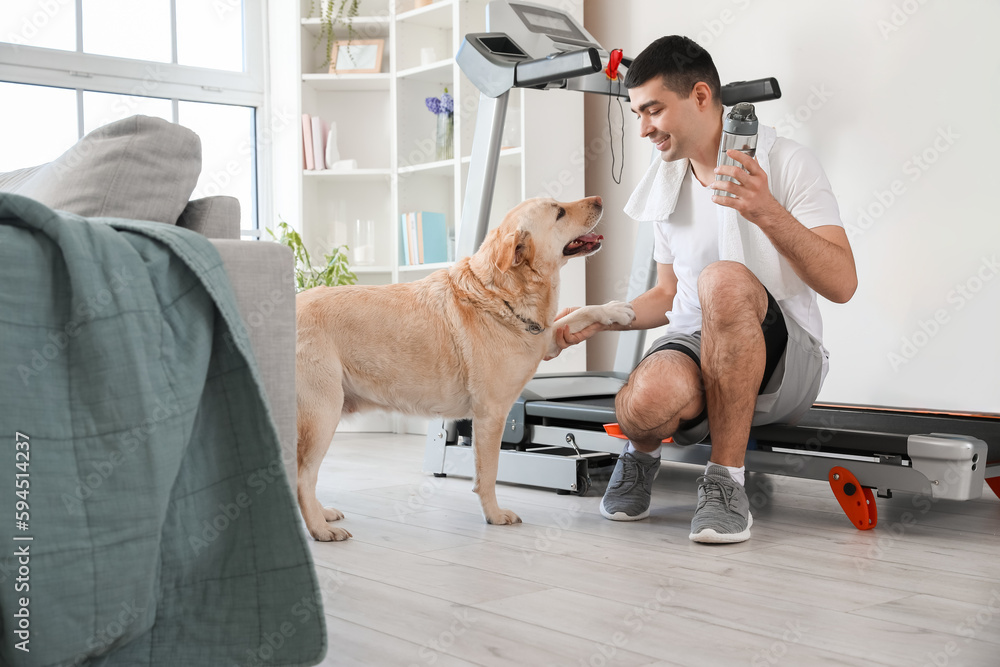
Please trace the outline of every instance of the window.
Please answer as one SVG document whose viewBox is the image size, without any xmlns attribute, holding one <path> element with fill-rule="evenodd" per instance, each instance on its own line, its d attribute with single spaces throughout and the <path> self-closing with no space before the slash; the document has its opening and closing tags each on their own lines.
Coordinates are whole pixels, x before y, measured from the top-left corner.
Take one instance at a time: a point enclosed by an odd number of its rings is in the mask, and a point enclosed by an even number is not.
<svg viewBox="0 0 1000 667">
<path fill-rule="evenodd" d="M 196 132 L 201 137 L 212 135 L 212 142 L 202 142 L 202 170 L 192 197 L 197 198 L 223 194 L 236 197 L 240 200 L 242 217 L 256 217 L 256 213 L 251 185 L 255 179 L 254 138 L 254 112 L 250 108 L 191 102 L 180 102 L 178 111 L 180 123 Z"/>
<path fill-rule="evenodd" d="M 3 0 L 0 26 L 0 172 L 33 166 L 56 158 L 87 133 L 110 122 L 138 114 L 161 117 L 194 130 L 202 140 L 203 169 L 192 198 L 226 194 L 240 199 L 243 236 L 258 237 L 258 201 L 267 194 L 257 184 L 259 155 L 257 126 L 264 100 L 263 71 L 263 0 Z"/>
<path fill-rule="evenodd" d="M 47 162 L 56 158 L 78 140 L 76 93 L 72 90 L 60 88 L 4 83 L 0 82 L 0 134 L 3 149 L 0 153 L 0 171 L 5 172 Z"/>
</svg>

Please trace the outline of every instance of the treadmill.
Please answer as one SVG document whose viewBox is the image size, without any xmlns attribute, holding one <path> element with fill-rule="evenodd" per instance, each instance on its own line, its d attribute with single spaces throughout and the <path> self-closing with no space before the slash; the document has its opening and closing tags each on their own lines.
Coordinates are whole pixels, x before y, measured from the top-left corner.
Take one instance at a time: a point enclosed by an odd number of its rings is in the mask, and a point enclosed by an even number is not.
<svg viewBox="0 0 1000 667">
<path fill-rule="evenodd" d="M 934 499 L 970 500 L 981 496 L 984 480 L 1000 496 L 1000 415 L 910 411 L 868 406 L 817 404 L 795 425 L 769 425 L 752 428 L 745 464 L 748 471 L 826 480 L 855 527 L 871 529 L 878 523 L 874 496 L 890 497 L 893 490 L 926 495 Z M 572 90 L 628 98 L 623 85 L 612 86 L 606 68 L 613 56 L 565 11 L 526 2 L 495 0 L 487 6 L 487 32 L 467 34 L 455 59 L 481 93 L 458 243 L 458 257 L 472 255 L 482 242 L 487 230 L 509 92 L 514 87 Z M 614 397 L 641 358 L 645 342 L 645 331 L 620 332 L 613 371 L 535 375 L 510 411 L 504 432 L 497 481 L 554 489 L 561 493 L 585 494 L 591 487 L 591 470 L 612 465 L 623 446 L 604 426 L 615 422 Z M 474 469 L 470 421 L 439 420 L 430 424 L 425 451 L 424 472 L 472 478 Z M 627 297 L 631 301 L 655 283 L 652 223 L 641 223 L 637 237 Z M 722 88 L 723 105 L 780 98 L 776 79 L 732 83 Z M 705 465 L 711 453 L 709 442 L 688 446 L 666 445 L 661 450 L 661 460 Z M 632 60 L 623 57 L 621 63 L 626 69 Z"/>
</svg>

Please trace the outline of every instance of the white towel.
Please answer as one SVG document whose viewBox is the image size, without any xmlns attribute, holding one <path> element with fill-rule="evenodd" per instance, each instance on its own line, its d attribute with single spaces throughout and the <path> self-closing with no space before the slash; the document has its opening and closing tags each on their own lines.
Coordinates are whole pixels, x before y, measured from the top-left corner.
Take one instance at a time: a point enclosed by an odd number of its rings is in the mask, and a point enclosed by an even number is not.
<svg viewBox="0 0 1000 667">
<path fill-rule="evenodd" d="M 659 152 L 654 149 L 650 166 L 630 197 L 623 211 L 630 217 L 640 222 L 644 221 L 661 222 L 666 220 L 674 211 L 681 186 L 689 166 L 688 158 L 665 163 L 659 156 Z"/>
<path fill-rule="evenodd" d="M 740 262 L 747 266 L 778 301 L 797 295 L 805 285 L 759 227 L 743 218 L 735 209 L 719 205 L 718 211 L 720 259 Z M 674 211 L 681 186 L 689 168 L 689 159 L 664 162 L 654 150 L 653 161 L 631 196 L 624 209 L 625 213 L 637 221 L 666 221 Z M 758 131 L 756 158 L 771 184 L 768 154 L 777 137 L 773 127 L 761 125 Z"/>
</svg>

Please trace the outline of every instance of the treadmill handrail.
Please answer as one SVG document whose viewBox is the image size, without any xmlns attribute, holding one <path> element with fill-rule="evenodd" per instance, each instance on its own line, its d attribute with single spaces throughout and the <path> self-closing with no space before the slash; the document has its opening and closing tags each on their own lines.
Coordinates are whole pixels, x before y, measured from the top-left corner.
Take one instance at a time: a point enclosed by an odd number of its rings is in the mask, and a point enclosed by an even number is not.
<svg viewBox="0 0 1000 667">
<path fill-rule="evenodd" d="M 515 66 L 515 87 L 522 87 L 542 86 L 555 81 L 559 81 L 600 71 L 602 67 L 602 62 L 598 50 L 592 47 L 555 54 L 538 59 L 519 62 Z"/>
</svg>

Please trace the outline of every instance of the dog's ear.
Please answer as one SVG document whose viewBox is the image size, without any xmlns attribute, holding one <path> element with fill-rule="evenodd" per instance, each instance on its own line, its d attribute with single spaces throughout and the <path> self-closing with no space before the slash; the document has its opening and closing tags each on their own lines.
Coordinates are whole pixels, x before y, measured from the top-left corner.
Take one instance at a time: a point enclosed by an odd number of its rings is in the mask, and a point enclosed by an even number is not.
<svg viewBox="0 0 1000 667">
<path fill-rule="evenodd" d="M 530 265 L 534 258 L 535 250 L 535 245 L 530 233 L 522 228 L 508 234 L 503 240 L 496 267 L 501 273 L 505 273 L 513 268 L 525 263 Z"/>
</svg>

